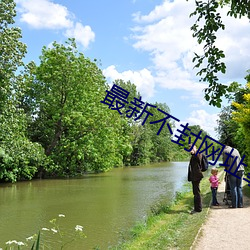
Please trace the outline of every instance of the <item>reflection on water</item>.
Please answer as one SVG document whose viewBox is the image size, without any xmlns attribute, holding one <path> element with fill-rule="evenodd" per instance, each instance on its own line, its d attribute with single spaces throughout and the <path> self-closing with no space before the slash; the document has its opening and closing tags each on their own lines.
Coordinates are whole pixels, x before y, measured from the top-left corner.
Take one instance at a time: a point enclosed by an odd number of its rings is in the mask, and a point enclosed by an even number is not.
<svg viewBox="0 0 250 250">
<path fill-rule="evenodd" d="M 50 219 L 55 218 L 61 221 L 63 227 L 67 231 L 71 229 L 73 233 L 75 225 L 82 225 L 87 238 L 82 241 L 81 245 L 73 244 L 67 249 L 91 249 L 97 245 L 106 250 L 109 245 L 116 244 L 119 238 L 119 233 L 128 229 L 134 225 L 136 221 L 142 220 L 155 202 L 164 197 L 168 197 L 170 202 L 176 191 L 179 190 L 186 181 L 187 171 L 187 162 L 172 162 L 151 165 L 140 167 L 118 168 L 106 173 L 95 175 L 89 175 L 80 179 L 48 180 L 39 180 L 14 184 L 1 184 L 0 193 L 0 247 L 4 247 L 6 241 L 15 239 L 23 241 L 43 227 L 51 228 Z M 66 218 L 58 218 L 58 214 L 65 214 Z"/>
</svg>

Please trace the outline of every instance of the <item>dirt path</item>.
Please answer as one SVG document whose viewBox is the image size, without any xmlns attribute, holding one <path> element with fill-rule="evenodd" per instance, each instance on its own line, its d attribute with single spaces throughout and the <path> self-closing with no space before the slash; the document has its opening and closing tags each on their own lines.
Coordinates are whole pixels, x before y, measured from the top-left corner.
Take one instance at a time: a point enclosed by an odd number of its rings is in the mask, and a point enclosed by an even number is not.
<svg viewBox="0 0 250 250">
<path fill-rule="evenodd" d="M 244 196 L 243 200 L 244 206 L 243 208 L 231 209 L 223 201 L 225 188 L 225 184 L 224 180 L 218 189 L 218 201 L 221 205 L 218 207 L 212 207 L 209 209 L 207 221 L 204 224 L 198 234 L 197 238 L 194 243 L 191 249 L 196 250 L 218 250 L 222 249 L 239 250 L 250 250 L 250 242 L 248 241 L 248 237 L 250 230 L 250 198 Z"/>
</svg>

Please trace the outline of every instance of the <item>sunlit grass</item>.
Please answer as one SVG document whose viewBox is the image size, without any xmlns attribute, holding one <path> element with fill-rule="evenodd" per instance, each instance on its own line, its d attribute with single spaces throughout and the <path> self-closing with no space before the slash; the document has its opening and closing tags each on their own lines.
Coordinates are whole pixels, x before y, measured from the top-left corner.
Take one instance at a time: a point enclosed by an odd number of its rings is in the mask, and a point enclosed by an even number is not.
<svg viewBox="0 0 250 250">
<path fill-rule="evenodd" d="M 138 223 L 132 229 L 127 237 L 124 237 L 123 241 L 117 246 L 109 248 L 112 249 L 118 249 L 135 250 L 142 249 L 144 250 L 157 249 L 161 250 L 166 249 L 190 249 L 195 239 L 200 228 L 206 219 L 211 200 L 210 184 L 208 180 L 209 172 L 201 182 L 201 191 L 202 195 L 203 211 L 194 215 L 190 215 L 190 212 L 193 208 L 193 195 L 191 189 L 191 183 L 187 184 L 182 192 L 177 192 L 175 198 L 171 204 L 169 204 L 163 201 L 151 208 L 151 211 L 145 221 Z M 224 170 L 219 169 L 220 173 Z"/>
</svg>

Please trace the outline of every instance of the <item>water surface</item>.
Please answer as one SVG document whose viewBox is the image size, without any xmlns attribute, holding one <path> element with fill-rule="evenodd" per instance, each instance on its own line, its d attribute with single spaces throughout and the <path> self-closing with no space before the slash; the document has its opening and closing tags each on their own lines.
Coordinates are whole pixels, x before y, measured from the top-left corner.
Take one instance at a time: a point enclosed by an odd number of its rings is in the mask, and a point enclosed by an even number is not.
<svg viewBox="0 0 250 250">
<path fill-rule="evenodd" d="M 62 230 L 68 234 L 73 234 L 75 225 L 82 225 L 84 233 L 88 236 L 80 243 L 74 242 L 64 249 L 92 249 L 98 245 L 102 249 L 106 249 L 111 245 L 116 245 L 122 232 L 127 230 L 133 226 L 135 222 L 143 220 L 149 211 L 151 206 L 164 197 L 168 197 L 169 203 L 173 198 L 176 191 L 180 190 L 183 185 L 186 181 L 187 171 L 187 162 L 170 162 L 168 163 L 155 164 L 139 167 L 117 168 L 109 172 L 95 175 L 87 175 L 82 178 L 78 179 L 35 180 L 13 184 L 1 184 L 0 189 L 0 247 L 4 247 L 6 241 L 11 240 L 25 241 L 25 238 L 37 233 L 42 227 L 51 228 L 52 224 L 48 222 L 53 218 L 57 218 Z M 43 231 L 44 236 L 47 240 L 55 241 L 59 240 L 58 235 Z M 57 216 L 64 213 L 65 218 Z"/>
</svg>

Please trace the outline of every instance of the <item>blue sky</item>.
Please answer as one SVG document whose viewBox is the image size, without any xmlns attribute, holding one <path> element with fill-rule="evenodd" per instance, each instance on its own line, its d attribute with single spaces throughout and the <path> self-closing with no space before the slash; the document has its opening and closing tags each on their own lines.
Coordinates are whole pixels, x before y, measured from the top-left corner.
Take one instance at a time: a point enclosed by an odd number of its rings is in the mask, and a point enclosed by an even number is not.
<svg viewBox="0 0 250 250">
<path fill-rule="evenodd" d="M 38 63 L 43 45 L 49 46 L 53 41 L 63 42 L 69 37 L 75 37 L 80 51 L 87 57 L 91 59 L 96 59 L 100 62 L 99 66 L 110 83 L 117 78 L 135 83 L 142 96 L 142 100 L 149 103 L 159 102 L 168 104 L 172 115 L 179 119 L 181 124 L 200 125 L 202 129 L 210 133 L 211 137 L 216 138 L 214 130 L 220 109 L 208 105 L 204 98 L 203 88 L 207 87 L 205 83 L 199 83 L 192 62 L 193 53 L 203 51 L 192 36 L 190 28 L 195 19 L 189 19 L 189 15 L 194 9 L 194 1 L 178 0 L 171 1 L 163 0 L 97 0 L 86 1 L 74 0 L 16 0 L 17 10 L 16 25 L 22 27 L 23 41 L 28 45 L 28 53 L 25 59 L 26 63 L 32 60 Z M 221 13 L 227 30 L 219 33 L 217 44 L 226 53 L 227 73 L 219 77 L 222 82 L 228 84 L 235 80 L 245 85 L 246 70 L 250 69 L 250 24 L 248 18 L 236 19 L 226 16 L 227 9 L 222 9 Z"/>
</svg>

